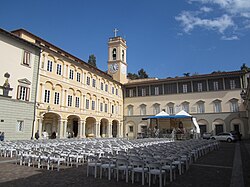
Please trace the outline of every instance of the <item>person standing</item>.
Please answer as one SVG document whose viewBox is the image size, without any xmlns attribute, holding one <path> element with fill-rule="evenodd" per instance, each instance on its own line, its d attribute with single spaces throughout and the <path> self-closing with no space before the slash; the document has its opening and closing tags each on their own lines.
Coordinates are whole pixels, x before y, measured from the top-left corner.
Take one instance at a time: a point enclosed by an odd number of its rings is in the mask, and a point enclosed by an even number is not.
<svg viewBox="0 0 250 187">
<path fill-rule="evenodd" d="M 38 140 L 39 138 L 39 131 L 37 129 L 37 132 L 35 134 L 35 139 Z"/>
</svg>

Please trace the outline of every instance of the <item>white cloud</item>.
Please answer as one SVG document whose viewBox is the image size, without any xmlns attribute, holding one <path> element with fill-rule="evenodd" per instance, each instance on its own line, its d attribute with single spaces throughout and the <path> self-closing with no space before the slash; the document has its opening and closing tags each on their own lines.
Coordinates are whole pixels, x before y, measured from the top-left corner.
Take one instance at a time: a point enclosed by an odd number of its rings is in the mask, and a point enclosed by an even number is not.
<svg viewBox="0 0 250 187">
<path fill-rule="evenodd" d="M 240 35 L 239 31 L 243 32 L 250 29 L 250 0 L 187 0 L 187 2 L 198 7 L 196 11 L 182 11 L 179 15 L 174 18 L 180 22 L 183 28 L 184 32 L 189 33 L 195 28 L 199 27 L 204 28 L 210 30 L 218 31 L 222 35 L 221 39 L 226 40 L 235 40 L 239 39 L 237 35 Z M 239 33 L 231 36 L 225 37 L 224 31 L 230 31 L 226 33 Z"/>
<path fill-rule="evenodd" d="M 217 5 L 222 9 L 223 9 L 228 12 L 235 14 L 250 13 L 250 0 L 189 0 L 190 3 L 195 2 L 203 4 L 216 5 Z"/>
<path fill-rule="evenodd" d="M 202 6 L 200 10 L 203 12 L 207 12 L 206 13 L 213 11 L 213 9 L 209 7 L 204 6 L 203 8 Z"/>
<path fill-rule="evenodd" d="M 213 19 L 203 19 L 199 17 L 192 14 L 191 12 L 183 11 L 179 16 L 175 17 L 176 20 L 181 22 L 181 24 L 183 27 L 185 32 L 188 33 L 191 31 L 196 27 L 201 27 L 210 30 L 215 30 L 220 32 L 221 33 L 222 33 L 227 29 L 234 26 L 234 23 L 230 16 L 226 15 L 226 14 L 221 16 L 221 17 Z"/>
<path fill-rule="evenodd" d="M 239 40 L 238 36 L 234 36 L 236 35 L 228 37 L 226 36 L 222 36 L 221 39 L 224 40 L 230 40 L 228 41 L 235 40 Z"/>
</svg>

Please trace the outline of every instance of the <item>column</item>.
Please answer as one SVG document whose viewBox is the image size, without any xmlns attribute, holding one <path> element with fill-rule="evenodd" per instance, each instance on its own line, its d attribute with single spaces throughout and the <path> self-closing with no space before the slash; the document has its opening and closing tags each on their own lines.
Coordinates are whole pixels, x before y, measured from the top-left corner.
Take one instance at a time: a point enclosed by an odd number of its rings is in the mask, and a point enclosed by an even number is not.
<svg viewBox="0 0 250 187">
<path fill-rule="evenodd" d="M 117 138 L 121 137 L 120 136 L 120 124 L 121 123 L 117 122 Z"/>
<path fill-rule="evenodd" d="M 98 122 L 96 122 L 95 127 L 95 135 L 96 139 L 98 136 L 98 125 L 99 127 Z"/>
<path fill-rule="evenodd" d="M 87 127 L 85 127 L 86 121 L 84 120 L 82 120 L 82 137 L 85 138 L 86 138 L 85 132 L 85 128 Z"/>
<path fill-rule="evenodd" d="M 42 137 L 42 127 L 43 117 L 40 117 L 40 119 L 38 119 L 39 123 L 39 137 Z"/>
<path fill-rule="evenodd" d="M 120 121 L 120 137 L 124 137 L 124 126 L 122 121 Z"/>
<path fill-rule="evenodd" d="M 63 138 L 67 138 L 67 134 L 68 136 L 67 131 L 67 120 L 64 120 L 63 123 Z"/>
<path fill-rule="evenodd" d="M 112 123 L 109 124 L 108 133 L 108 137 L 111 137 L 109 138 L 113 137 L 112 134 Z"/>
<path fill-rule="evenodd" d="M 63 125 L 63 120 L 59 119 L 58 122 L 58 130 L 59 128 L 58 133 L 58 138 L 61 138 L 59 139 L 63 138 L 63 134 L 64 126 L 63 127 L 64 123 Z"/>
<path fill-rule="evenodd" d="M 78 123 L 78 138 L 82 138 L 82 129 L 83 125 L 82 120 L 79 120 Z"/>
</svg>

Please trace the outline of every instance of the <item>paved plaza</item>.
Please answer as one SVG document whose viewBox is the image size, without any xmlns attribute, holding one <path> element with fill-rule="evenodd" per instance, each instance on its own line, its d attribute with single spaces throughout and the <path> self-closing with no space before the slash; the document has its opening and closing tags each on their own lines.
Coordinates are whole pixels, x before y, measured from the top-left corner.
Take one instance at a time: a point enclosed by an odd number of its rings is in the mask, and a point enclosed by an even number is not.
<svg viewBox="0 0 250 187">
<path fill-rule="evenodd" d="M 226 187 L 233 187 L 250 186 L 250 162 L 249 158 L 250 148 L 250 140 L 245 140 L 235 143 L 220 143 L 220 149 L 215 151 L 210 152 L 206 155 L 200 158 L 194 163 L 190 167 L 182 176 L 177 175 L 176 181 L 171 182 L 167 182 L 166 186 L 177 187 L 201 186 Z M 120 186 L 118 187 L 142 186 L 139 182 L 132 184 L 130 180 L 128 183 L 122 180 L 118 182 L 114 179 L 108 181 L 105 177 L 102 179 L 96 179 L 92 176 L 86 177 L 86 165 L 75 168 L 65 167 L 58 171 L 54 170 L 54 171 L 32 167 L 16 165 L 14 160 L 10 160 L 10 158 L 4 158 L 0 157 L 0 186 L 70 186 L 103 187 L 107 186 L 112 187 Z M 159 186 L 156 184 L 152 186 Z M 144 185 L 148 187 L 148 184 Z"/>
</svg>

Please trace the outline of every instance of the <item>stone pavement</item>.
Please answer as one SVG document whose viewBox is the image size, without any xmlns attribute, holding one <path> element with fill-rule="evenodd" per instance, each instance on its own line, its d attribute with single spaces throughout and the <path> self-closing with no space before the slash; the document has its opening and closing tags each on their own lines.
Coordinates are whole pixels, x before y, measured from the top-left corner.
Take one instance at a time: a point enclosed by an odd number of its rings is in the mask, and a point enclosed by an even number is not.
<svg viewBox="0 0 250 187">
<path fill-rule="evenodd" d="M 191 165 L 187 172 L 180 176 L 178 174 L 176 179 L 173 183 L 167 182 L 166 186 L 175 187 L 212 187 L 232 187 L 236 185 L 238 187 L 250 186 L 250 145 L 250 140 L 246 140 L 236 143 L 221 143 L 218 151 L 211 152 L 199 159 L 195 163 Z M 117 181 L 113 179 L 109 182 L 106 178 L 100 179 L 96 179 L 92 176 L 86 177 L 86 166 L 80 166 L 77 168 L 64 168 L 58 172 L 59 171 L 48 171 L 45 169 L 41 169 L 25 166 L 16 165 L 15 162 L 9 162 L 10 158 L 0 158 L 0 186 L 73 186 L 106 187 L 132 187 L 141 186 L 139 182 L 132 184 L 131 182 L 127 183 L 124 181 Z M 239 160 L 241 160 L 242 165 L 239 167 Z M 148 187 L 148 184 L 144 185 Z M 158 186 L 157 184 L 152 186 Z"/>
</svg>

